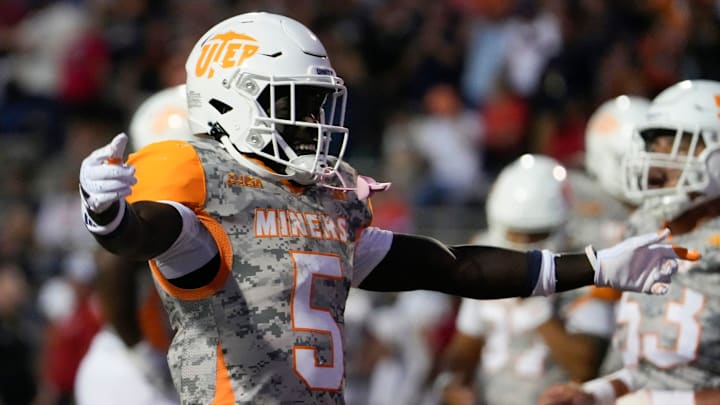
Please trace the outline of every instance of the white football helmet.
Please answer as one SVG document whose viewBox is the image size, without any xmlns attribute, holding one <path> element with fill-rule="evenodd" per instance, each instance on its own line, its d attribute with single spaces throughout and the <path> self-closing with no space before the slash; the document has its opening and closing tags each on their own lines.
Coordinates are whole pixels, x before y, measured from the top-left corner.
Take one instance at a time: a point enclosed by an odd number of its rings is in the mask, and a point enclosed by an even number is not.
<svg viewBox="0 0 720 405">
<path fill-rule="evenodd" d="M 662 91 L 651 103 L 645 123 L 639 126 L 635 132 L 633 146 L 625 162 L 625 186 L 629 194 L 643 199 L 643 205 L 658 212 L 666 220 L 670 220 L 686 210 L 702 202 L 720 195 L 720 82 L 705 80 L 690 80 L 677 83 Z M 668 153 L 650 152 L 647 148 L 655 137 L 668 135 L 673 137 L 672 150 Z M 674 186 L 661 186 L 654 177 L 653 171 L 659 168 L 676 171 L 680 175 Z"/>
<path fill-rule="evenodd" d="M 486 204 L 488 227 L 488 234 L 490 243 L 509 248 L 524 250 L 530 248 L 563 249 L 566 242 L 564 227 L 569 217 L 570 209 L 566 169 L 554 159 L 541 155 L 525 154 L 503 169 L 491 188 Z M 548 234 L 547 238 L 531 245 L 519 244 L 507 239 L 508 231 L 530 234 Z"/>
<path fill-rule="evenodd" d="M 242 164 L 255 169 L 261 168 L 248 157 L 259 158 L 273 168 L 284 170 L 284 174 L 274 169 L 272 175 L 293 180 L 302 184 L 312 184 L 322 176 L 333 172 L 340 163 L 347 144 L 348 130 L 344 125 L 346 102 L 346 88 L 331 66 L 324 46 L 308 28 L 293 19 L 272 13 L 256 12 L 232 17 L 212 27 L 195 45 L 186 63 L 188 104 L 190 127 L 194 133 L 207 133 L 221 142 L 232 156 Z M 332 142 L 339 151 L 333 155 L 330 149 Z"/>
<path fill-rule="evenodd" d="M 130 123 L 129 134 L 132 148 L 136 151 L 151 143 L 166 140 L 189 140 L 193 138 L 188 122 L 188 114 L 185 85 L 180 85 L 159 91 L 145 100 L 134 113 Z"/>
<path fill-rule="evenodd" d="M 625 192 L 622 164 L 625 155 L 630 148 L 635 127 L 644 120 L 650 101 L 642 97 L 622 95 L 605 102 L 593 113 L 589 120 L 585 134 L 585 167 L 587 171 L 600 185 L 606 192 L 617 199 L 637 206 L 640 201 L 636 198 L 631 198 Z"/>
</svg>

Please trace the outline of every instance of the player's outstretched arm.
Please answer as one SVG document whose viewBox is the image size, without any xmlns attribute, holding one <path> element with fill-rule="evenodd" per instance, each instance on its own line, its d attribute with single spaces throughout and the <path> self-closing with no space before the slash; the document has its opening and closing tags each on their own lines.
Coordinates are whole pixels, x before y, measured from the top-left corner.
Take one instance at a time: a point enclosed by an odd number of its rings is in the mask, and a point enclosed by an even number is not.
<svg viewBox="0 0 720 405">
<path fill-rule="evenodd" d="M 109 251 L 124 257 L 137 260 L 147 260 L 153 258 L 166 251 L 178 237 L 182 228 L 182 217 L 173 206 L 157 202 L 143 201 L 129 205 L 124 198 L 131 193 L 131 186 L 136 183 L 134 167 L 124 164 L 122 160 L 128 139 L 124 133 L 115 137 L 111 143 L 91 153 L 82 163 L 80 173 L 80 191 L 83 202 L 82 210 L 85 224 L 101 245 Z"/>
<path fill-rule="evenodd" d="M 622 290 L 659 294 L 665 293 L 673 275 L 677 269 L 678 259 L 696 260 L 700 257 L 696 252 L 661 243 L 670 232 L 666 230 L 660 233 L 641 235 L 624 241 L 610 248 L 596 251 L 589 246 L 584 253 L 560 254 L 546 250 L 522 252 L 493 247 L 469 245 L 447 246 L 432 238 L 412 235 L 397 234 L 393 235 L 391 246 L 383 259 L 361 283 L 360 288 L 378 291 L 399 291 L 419 289 L 433 290 L 466 297 L 481 299 L 536 295 L 545 295 L 589 285 L 607 286 Z"/>
</svg>

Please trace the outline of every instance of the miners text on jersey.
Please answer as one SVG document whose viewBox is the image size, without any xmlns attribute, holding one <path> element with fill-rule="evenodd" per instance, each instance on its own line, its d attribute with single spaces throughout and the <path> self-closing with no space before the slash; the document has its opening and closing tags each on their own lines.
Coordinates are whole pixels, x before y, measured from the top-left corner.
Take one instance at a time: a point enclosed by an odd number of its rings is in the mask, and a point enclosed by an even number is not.
<svg viewBox="0 0 720 405">
<path fill-rule="evenodd" d="M 305 237 L 324 240 L 335 240 L 343 242 L 347 242 L 348 238 L 347 227 L 347 220 L 343 217 L 334 218 L 319 212 L 300 212 L 289 210 L 255 208 L 255 236 L 259 238 L 274 237 Z"/>
</svg>

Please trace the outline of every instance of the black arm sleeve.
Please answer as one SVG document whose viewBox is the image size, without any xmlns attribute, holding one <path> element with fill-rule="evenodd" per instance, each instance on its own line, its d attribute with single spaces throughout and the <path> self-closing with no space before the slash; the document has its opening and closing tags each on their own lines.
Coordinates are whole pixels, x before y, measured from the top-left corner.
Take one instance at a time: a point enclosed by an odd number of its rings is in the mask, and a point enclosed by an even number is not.
<svg viewBox="0 0 720 405">
<path fill-rule="evenodd" d="M 107 250 L 115 254 L 132 260 L 147 261 L 166 251 L 178 237 L 182 229 L 182 218 L 173 206 L 157 202 L 147 201 L 142 201 L 131 204 L 124 204 L 125 210 L 122 221 L 116 230 L 107 235 L 101 235 L 93 234 L 96 240 Z M 121 204 L 116 203 L 103 213 L 99 214 L 90 213 L 95 221 L 101 224 L 110 221 L 106 218 L 113 218 Z"/>
<path fill-rule="evenodd" d="M 536 253 L 516 251 L 494 247 L 470 245 L 447 246 L 432 238 L 410 235 L 394 234 L 392 245 L 385 257 L 360 285 L 360 288 L 377 291 L 402 291 L 422 289 L 437 291 L 470 298 L 487 299 L 530 295 L 537 281 L 539 266 Z M 594 273 L 591 266 L 584 253 L 562 255 L 556 258 L 556 292 L 592 284 Z"/>
<path fill-rule="evenodd" d="M 126 206 L 122 221 L 118 228 L 108 235 L 101 235 L 93 234 L 96 240 L 107 250 L 119 256 L 135 260 L 146 261 L 155 257 L 169 249 L 178 237 L 182 229 L 182 217 L 174 207 L 167 204 L 149 201 L 141 201 Z M 167 280 L 172 284 L 178 287 L 187 289 L 198 288 L 209 284 L 214 278 L 220 267 L 220 255 L 216 254 L 212 259 L 199 268 L 181 277 Z M 114 218 L 121 204 L 116 203 L 103 213 L 99 214 L 90 213 L 95 221 L 100 224 L 108 223 Z"/>
</svg>

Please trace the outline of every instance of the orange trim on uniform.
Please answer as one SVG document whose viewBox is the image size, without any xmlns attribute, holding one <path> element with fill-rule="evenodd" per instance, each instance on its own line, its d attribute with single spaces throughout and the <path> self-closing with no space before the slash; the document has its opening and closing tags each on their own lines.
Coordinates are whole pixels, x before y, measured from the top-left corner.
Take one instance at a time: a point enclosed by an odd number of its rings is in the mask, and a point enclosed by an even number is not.
<svg viewBox="0 0 720 405">
<path fill-rule="evenodd" d="M 592 286 L 587 293 L 579 297 L 568 306 L 567 311 L 568 313 L 575 312 L 580 307 L 590 302 L 598 300 L 611 303 L 614 302 L 619 301 L 622 295 L 622 291 L 607 287 L 602 287 Z"/>
<path fill-rule="evenodd" d="M 135 166 L 138 183 L 132 187 L 132 193 L 126 198 L 129 203 L 145 200 L 153 201 L 168 200 L 179 202 L 195 210 L 203 208 L 205 202 L 206 190 L 204 171 L 201 161 L 194 148 L 188 142 L 173 140 L 154 143 L 129 156 L 128 164 Z"/>
<path fill-rule="evenodd" d="M 367 202 L 367 207 L 370 213 L 370 221 L 367 226 L 372 226 L 374 220 L 374 216 L 372 203 L 371 198 L 368 197 Z"/>
<path fill-rule="evenodd" d="M 305 189 L 305 186 L 297 185 L 294 184 L 288 180 L 283 179 L 281 182 L 284 185 L 293 193 L 298 195 L 303 193 Z"/>
<path fill-rule="evenodd" d="M 231 271 L 233 258 L 233 252 L 230 240 L 222 226 L 204 210 L 200 210 L 195 212 L 201 222 L 208 230 L 215 241 L 219 251 L 220 257 L 220 268 L 214 279 L 206 286 L 193 289 L 186 289 L 177 287 L 171 284 L 162 274 L 158 268 L 154 260 L 149 261 L 153 275 L 163 289 L 169 294 L 177 298 L 190 301 L 204 299 L 212 295 L 223 287 Z"/>
<path fill-rule="evenodd" d="M 205 175 L 201 161 L 193 146 L 184 141 L 170 140 L 150 144 L 136 153 L 130 155 L 127 163 L 135 166 L 138 182 L 132 189 L 132 194 L 126 198 L 131 203 L 144 200 L 155 201 L 167 200 L 179 202 L 191 208 L 210 232 L 218 247 L 221 257 L 220 269 L 215 277 L 208 285 L 195 289 L 184 289 L 173 286 L 160 272 L 153 260 L 149 262 L 153 275 L 163 289 L 169 294 L 180 299 L 189 300 L 197 300 L 209 297 L 224 285 L 232 265 L 232 248 L 228 237 L 221 225 L 204 210 L 206 192 Z"/>
<path fill-rule="evenodd" d="M 602 287 L 592 286 L 589 293 L 590 297 L 604 300 L 613 302 L 613 301 L 619 301 L 622 295 L 622 291 L 607 287 Z"/>
<path fill-rule="evenodd" d="M 139 309 L 138 320 L 144 339 L 154 348 L 163 352 L 167 351 L 170 345 L 171 340 L 169 334 L 166 321 L 164 317 L 164 310 L 159 296 L 155 288 L 150 288 Z"/>
<path fill-rule="evenodd" d="M 217 346 L 216 363 L 216 371 L 215 394 L 211 405 L 231 405 L 235 404 L 235 399 L 228 370 L 225 363 L 221 344 L 219 342 Z"/>
<path fill-rule="evenodd" d="M 295 194 L 301 194 L 305 191 L 306 186 L 292 184 L 289 180 L 283 179 L 279 181 L 287 187 Z M 267 170 L 272 173 L 279 174 L 271 168 L 261 160 L 256 158 L 251 158 L 244 156 L 249 160 Z"/>
</svg>

